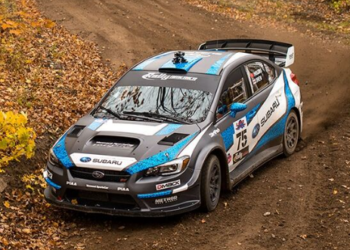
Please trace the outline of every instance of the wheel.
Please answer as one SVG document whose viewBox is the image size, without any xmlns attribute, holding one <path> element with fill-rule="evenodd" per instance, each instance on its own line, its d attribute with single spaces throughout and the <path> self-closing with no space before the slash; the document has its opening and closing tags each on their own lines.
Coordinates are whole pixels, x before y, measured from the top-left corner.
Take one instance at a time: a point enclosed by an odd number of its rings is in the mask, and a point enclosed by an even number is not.
<svg viewBox="0 0 350 250">
<path fill-rule="evenodd" d="M 299 123 L 297 115 L 295 111 L 291 111 L 287 118 L 287 119 L 284 132 L 283 143 L 283 151 L 285 156 L 287 157 L 293 154 L 295 151 L 298 143 L 300 130 L 299 127 Z"/>
<path fill-rule="evenodd" d="M 219 201 L 221 190 L 221 174 L 220 163 L 218 159 L 215 155 L 210 155 L 204 163 L 201 175 L 201 207 L 203 211 L 209 212 L 214 210 L 217 206 Z"/>
</svg>

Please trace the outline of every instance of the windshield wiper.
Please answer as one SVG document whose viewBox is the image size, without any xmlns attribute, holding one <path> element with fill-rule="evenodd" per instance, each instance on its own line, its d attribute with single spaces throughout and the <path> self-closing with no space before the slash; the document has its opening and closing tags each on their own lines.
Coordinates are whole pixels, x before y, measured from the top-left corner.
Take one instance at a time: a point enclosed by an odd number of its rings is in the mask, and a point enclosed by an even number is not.
<svg viewBox="0 0 350 250">
<path fill-rule="evenodd" d="M 191 124 L 190 122 L 179 119 L 174 117 L 170 117 L 165 115 L 155 113 L 145 112 L 140 112 L 128 111 L 124 111 L 123 114 L 130 115 L 139 115 L 147 117 L 155 117 L 160 118 L 164 120 L 173 122 L 187 124 Z"/>
<path fill-rule="evenodd" d="M 149 116 L 144 115 L 143 112 L 132 112 L 126 111 L 122 113 L 124 114 L 122 115 L 126 115 L 127 117 L 131 117 L 143 119 L 150 120 L 150 121 L 163 122 L 163 120 L 158 118 L 153 118 Z"/>
<path fill-rule="evenodd" d="M 123 120 L 119 114 L 113 111 L 112 110 L 101 105 L 97 108 L 107 111 L 109 114 L 110 114 L 117 118 L 121 120 Z"/>
</svg>

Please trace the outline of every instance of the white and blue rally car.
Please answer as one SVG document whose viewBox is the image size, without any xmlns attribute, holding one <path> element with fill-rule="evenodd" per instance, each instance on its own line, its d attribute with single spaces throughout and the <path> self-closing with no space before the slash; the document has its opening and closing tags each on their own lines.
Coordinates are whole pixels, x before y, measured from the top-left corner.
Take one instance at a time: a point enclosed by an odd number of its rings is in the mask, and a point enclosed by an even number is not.
<svg viewBox="0 0 350 250">
<path fill-rule="evenodd" d="M 302 102 L 298 79 L 287 67 L 294 63 L 294 48 L 291 44 L 261 40 L 233 39 L 204 42 L 197 51 L 167 52 L 148 59 L 136 65 L 113 86 L 92 111 L 73 125 L 52 147 L 44 176 L 48 186 L 45 191 L 45 200 L 57 206 L 80 211 L 130 216 L 164 216 L 182 213 L 201 207 L 208 212 L 216 208 L 222 190 L 229 190 L 264 163 L 281 154 L 288 156 L 294 152 L 302 131 Z"/>
</svg>

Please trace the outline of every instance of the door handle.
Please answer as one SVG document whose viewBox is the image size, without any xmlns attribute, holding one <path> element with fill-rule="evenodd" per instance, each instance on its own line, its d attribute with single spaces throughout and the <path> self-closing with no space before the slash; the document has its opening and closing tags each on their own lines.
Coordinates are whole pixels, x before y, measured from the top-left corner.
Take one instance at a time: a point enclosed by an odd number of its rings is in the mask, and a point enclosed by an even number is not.
<svg viewBox="0 0 350 250">
<path fill-rule="evenodd" d="M 280 92 L 279 90 L 275 95 L 275 97 L 280 97 L 282 94 L 281 90 Z"/>
</svg>

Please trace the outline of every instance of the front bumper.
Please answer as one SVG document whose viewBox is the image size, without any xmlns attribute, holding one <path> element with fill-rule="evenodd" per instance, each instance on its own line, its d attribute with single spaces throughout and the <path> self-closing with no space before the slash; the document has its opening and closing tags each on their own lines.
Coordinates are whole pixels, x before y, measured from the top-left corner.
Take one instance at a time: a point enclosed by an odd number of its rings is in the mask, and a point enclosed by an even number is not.
<svg viewBox="0 0 350 250">
<path fill-rule="evenodd" d="M 52 193 L 52 187 L 48 186 L 45 190 L 44 194 L 46 201 L 53 205 L 59 207 L 72 210 L 89 213 L 94 213 L 112 215 L 116 216 L 135 217 L 163 217 L 175 215 L 185 213 L 197 209 L 200 205 L 200 201 L 188 201 L 183 203 L 155 209 L 147 208 L 149 209 L 120 209 L 95 206 L 90 206 L 75 204 L 73 204 L 67 200 L 59 201 Z"/>
<path fill-rule="evenodd" d="M 154 179 L 141 179 L 136 175 L 132 175 L 125 183 L 105 181 L 104 182 L 73 177 L 69 169 L 62 169 L 52 168 L 48 163 L 48 167 L 44 173 L 44 177 L 49 186 L 44 191 L 45 198 L 48 202 L 56 206 L 89 213 L 98 213 L 121 216 L 148 217 L 161 217 L 174 215 L 183 213 L 197 209 L 200 205 L 200 190 L 198 181 L 192 182 L 189 180 L 198 179 L 194 171 L 186 171 L 178 175 L 169 177 L 158 177 Z M 169 183 L 178 182 L 175 187 L 164 188 L 157 190 L 156 185 L 162 183 Z M 189 187 L 188 183 L 192 183 Z"/>
</svg>

